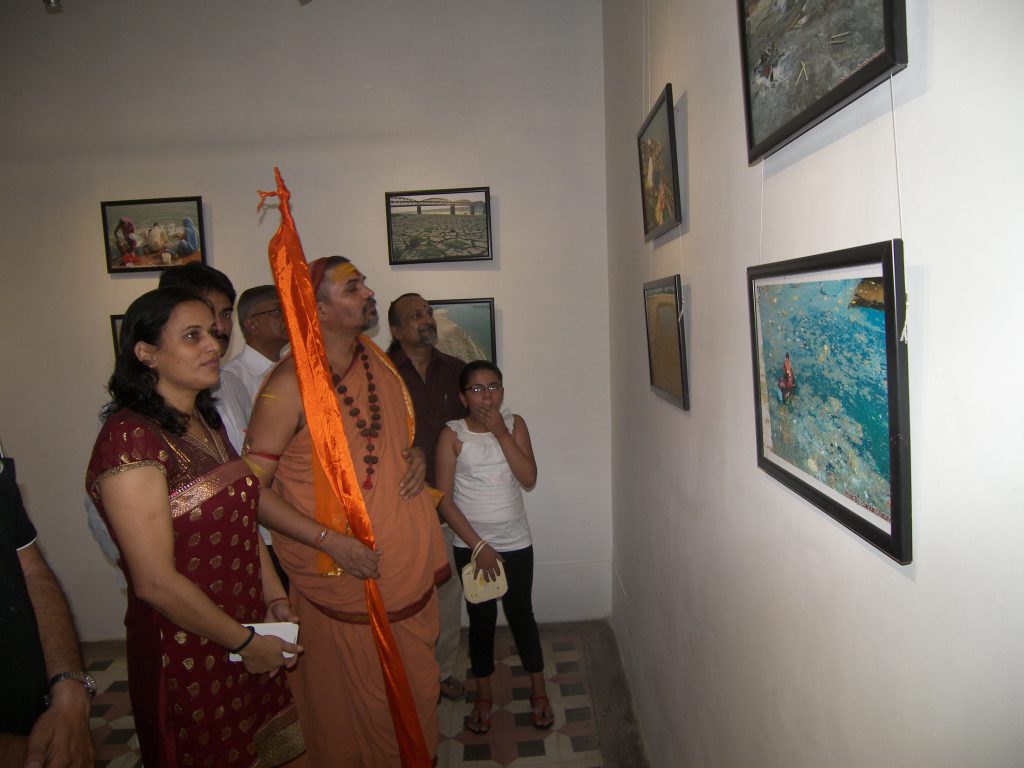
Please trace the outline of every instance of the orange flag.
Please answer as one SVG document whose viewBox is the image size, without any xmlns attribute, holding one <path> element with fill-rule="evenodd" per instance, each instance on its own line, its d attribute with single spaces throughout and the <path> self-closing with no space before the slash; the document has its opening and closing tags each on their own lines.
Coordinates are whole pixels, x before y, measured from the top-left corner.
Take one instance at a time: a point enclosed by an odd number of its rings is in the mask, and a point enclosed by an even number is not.
<svg viewBox="0 0 1024 768">
<path fill-rule="evenodd" d="M 333 387 L 320 329 L 313 289 L 303 250 L 288 204 L 290 194 L 275 166 L 276 192 L 260 192 L 259 211 L 268 197 L 278 196 L 281 225 L 268 245 L 271 267 L 288 328 L 301 396 L 314 450 L 314 471 L 322 469 L 330 489 L 343 508 L 353 535 L 372 550 L 375 546 L 374 536 L 342 426 L 342 418 Z M 427 768 L 431 763 L 402 660 L 375 580 L 364 581 L 369 619 L 383 675 L 403 768 Z"/>
</svg>

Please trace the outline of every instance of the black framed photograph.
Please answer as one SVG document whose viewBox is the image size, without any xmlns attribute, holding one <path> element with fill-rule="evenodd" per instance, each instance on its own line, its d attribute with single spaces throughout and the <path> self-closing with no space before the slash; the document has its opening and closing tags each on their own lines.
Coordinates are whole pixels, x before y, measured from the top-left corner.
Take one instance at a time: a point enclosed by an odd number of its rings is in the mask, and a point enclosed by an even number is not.
<svg viewBox="0 0 1024 768">
<path fill-rule="evenodd" d="M 119 314 L 115 315 L 110 315 L 110 327 L 112 336 L 115 358 L 119 355 L 120 349 L 120 332 L 125 316 L 124 314 Z"/>
<path fill-rule="evenodd" d="M 912 561 L 908 361 L 904 330 L 906 302 L 902 243 L 899 239 L 749 268 L 747 272 L 755 405 L 758 467 L 900 563 Z"/>
<path fill-rule="evenodd" d="M 683 410 L 689 410 L 689 397 L 684 324 L 680 275 L 669 277 L 645 283 L 643 287 L 646 322 L 650 385 L 654 393 Z"/>
<path fill-rule="evenodd" d="M 672 86 L 668 83 L 651 109 L 637 135 L 645 241 L 649 241 L 678 226 L 682 221 Z"/>
<path fill-rule="evenodd" d="M 907 65 L 906 17 L 904 0 L 840 0 L 828 3 L 778 3 L 765 0 L 738 0 L 748 155 L 749 164 L 770 155 Z"/>
<path fill-rule="evenodd" d="M 201 196 L 151 199 L 111 201 L 101 203 L 105 261 L 108 273 L 160 271 L 197 261 L 206 264 L 202 203 Z"/>
<path fill-rule="evenodd" d="M 443 352 L 468 362 L 480 359 L 485 359 L 497 365 L 494 308 L 494 298 L 473 298 L 469 299 L 427 300 L 433 310 L 438 332 L 437 348 Z"/>
<path fill-rule="evenodd" d="M 386 192 L 389 262 L 392 266 L 427 263 L 492 260 L 490 201 L 490 187 Z"/>
</svg>

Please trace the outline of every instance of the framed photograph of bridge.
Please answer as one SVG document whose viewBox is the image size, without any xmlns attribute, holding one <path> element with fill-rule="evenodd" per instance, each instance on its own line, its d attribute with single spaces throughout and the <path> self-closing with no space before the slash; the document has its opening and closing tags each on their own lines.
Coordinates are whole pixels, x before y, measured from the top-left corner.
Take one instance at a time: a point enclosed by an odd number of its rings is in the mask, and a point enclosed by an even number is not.
<svg viewBox="0 0 1024 768">
<path fill-rule="evenodd" d="M 389 264 L 395 266 L 426 263 L 492 260 L 490 205 L 489 187 L 385 192 L 388 234 Z"/>
<path fill-rule="evenodd" d="M 902 565 L 912 562 L 908 354 L 904 332 L 906 303 L 902 241 L 899 239 L 747 268 L 758 467 Z"/>
</svg>

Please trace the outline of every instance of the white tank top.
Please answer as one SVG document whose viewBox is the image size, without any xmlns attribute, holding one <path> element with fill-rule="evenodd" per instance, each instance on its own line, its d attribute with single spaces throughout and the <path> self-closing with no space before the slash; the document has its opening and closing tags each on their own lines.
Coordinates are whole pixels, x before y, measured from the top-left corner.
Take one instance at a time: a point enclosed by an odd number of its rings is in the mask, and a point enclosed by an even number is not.
<svg viewBox="0 0 1024 768">
<path fill-rule="evenodd" d="M 464 419 L 446 422 L 462 444 L 456 463 L 453 500 L 480 537 L 486 538 L 497 552 L 511 551 L 529 547 L 532 542 L 520 485 L 514 476 L 494 435 L 489 432 L 477 433 L 469 430 Z M 514 425 L 514 416 L 510 413 L 503 413 L 505 424 L 511 435 Z M 453 536 L 455 546 L 468 547 L 458 536 Z"/>
</svg>

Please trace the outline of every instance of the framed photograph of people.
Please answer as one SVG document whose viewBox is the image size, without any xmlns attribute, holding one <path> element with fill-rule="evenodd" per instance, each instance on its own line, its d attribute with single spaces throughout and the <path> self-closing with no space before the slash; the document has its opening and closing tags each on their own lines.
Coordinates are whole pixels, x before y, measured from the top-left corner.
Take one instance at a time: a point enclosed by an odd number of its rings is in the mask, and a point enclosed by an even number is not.
<svg viewBox="0 0 1024 768">
<path fill-rule="evenodd" d="M 469 299 L 427 300 L 434 312 L 438 336 L 437 347 L 443 352 L 468 362 L 480 359 L 485 359 L 497 365 L 496 348 L 494 302 L 493 298 L 473 298 Z"/>
<path fill-rule="evenodd" d="M 386 192 L 389 262 L 393 266 L 426 263 L 492 260 L 490 201 L 490 187 Z"/>
<path fill-rule="evenodd" d="M 909 409 L 907 348 L 904 332 L 906 298 L 904 285 L 902 241 L 896 240 L 747 268 L 758 467 L 900 563 L 912 561 Z"/>
<path fill-rule="evenodd" d="M 682 221 L 672 86 L 668 82 L 637 133 L 637 138 L 645 241 L 649 241 L 678 226 Z"/>
<path fill-rule="evenodd" d="M 770 155 L 907 65 L 905 0 L 839 0 L 827 3 L 784 3 L 755 0 L 738 0 L 738 5 L 748 157 L 749 164 Z"/>
<path fill-rule="evenodd" d="M 202 202 L 201 196 L 151 199 L 111 201 L 101 202 L 105 262 L 108 273 L 156 271 L 179 267 L 194 261 L 206 263 Z"/>
<path fill-rule="evenodd" d="M 125 315 L 121 314 L 110 315 L 110 327 L 112 336 L 115 358 L 119 355 L 120 347 L 120 335 L 121 327 L 124 321 Z"/>
<path fill-rule="evenodd" d="M 688 375 L 686 361 L 685 330 L 682 307 L 680 277 L 676 275 L 645 283 L 643 287 L 647 335 L 650 385 L 654 393 L 683 410 L 689 410 Z"/>
</svg>

